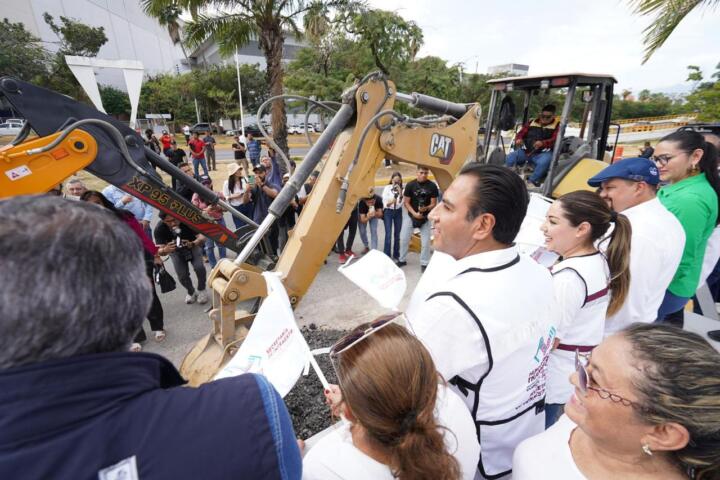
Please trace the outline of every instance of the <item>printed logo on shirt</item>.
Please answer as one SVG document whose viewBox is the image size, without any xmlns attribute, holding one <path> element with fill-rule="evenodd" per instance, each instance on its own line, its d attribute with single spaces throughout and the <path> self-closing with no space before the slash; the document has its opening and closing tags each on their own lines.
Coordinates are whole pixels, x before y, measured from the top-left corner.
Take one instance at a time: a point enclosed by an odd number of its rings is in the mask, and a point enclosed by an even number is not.
<svg viewBox="0 0 720 480">
<path fill-rule="evenodd" d="M 99 480 L 139 480 L 139 476 L 137 468 L 136 456 L 132 456 L 121 461 L 111 466 L 104 468 L 98 472 L 98 476 Z"/>
<path fill-rule="evenodd" d="M 434 133 L 431 138 L 430 145 L 430 156 L 440 159 L 440 164 L 449 164 L 454 155 L 454 143 L 452 138 L 436 133 Z"/>
</svg>

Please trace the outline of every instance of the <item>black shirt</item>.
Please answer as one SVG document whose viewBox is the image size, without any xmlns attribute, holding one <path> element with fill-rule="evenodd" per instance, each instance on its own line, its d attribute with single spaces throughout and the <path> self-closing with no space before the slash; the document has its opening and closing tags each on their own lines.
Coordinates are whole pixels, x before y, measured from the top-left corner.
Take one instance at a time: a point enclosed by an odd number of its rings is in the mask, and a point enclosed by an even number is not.
<svg viewBox="0 0 720 480">
<path fill-rule="evenodd" d="M 246 151 L 243 149 L 240 149 L 241 145 L 243 148 L 246 146 L 242 143 L 234 143 L 233 142 L 232 147 L 234 151 L 234 159 L 236 160 L 245 159 L 246 157 Z"/>
<path fill-rule="evenodd" d="M 185 159 L 186 155 L 185 151 L 180 148 L 178 148 L 173 151 L 168 152 L 168 159 L 173 165 L 177 166 Z"/>
<path fill-rule="evenodd" d="M 369 212 L 369 207 L 366 199 L 362 199 L 358 204 L 358 208 L 359 214 L 363 214 L 367 215 Z M 374 195 L 374 207 L 376 211 L 383 209 L 383 205 L 382 198 L 378 195 Z"/>
<path fill-rule="evenodd" d="M 159 245 L 164 245 L 171 242 L 174 242 L 176 238 L 176 233 L 167 226 L 164 222 L 160 221 L 155 228 L 154 233 L 155 243 Z M 181 222 L 178 227 L 180 231 L 179 235 L 182 240 L 195 241 L 198 234 Z"/>
<path fill-rule="evenodd" d="M 421 183 L 416 180 L 412 180 L 405 186 L 404 196 L 410 198 L 410 203 L 413 209 L 414 210 L 419 213 L 419 208 L 431 205 L 431 199 L 439 197 L 439 191 L 437 185 L 433 182 L 429 180 Z M 425 212 L 424 215 L 426 215 L 430 212 Z"/>
<path fill-rule="evenodd" d="M 653 156 L 654 152 L 654 148 L 650 147 L 644 147 L 640 155 L 641 158 L 646 158 L 648 159 Z"/>
</svg>

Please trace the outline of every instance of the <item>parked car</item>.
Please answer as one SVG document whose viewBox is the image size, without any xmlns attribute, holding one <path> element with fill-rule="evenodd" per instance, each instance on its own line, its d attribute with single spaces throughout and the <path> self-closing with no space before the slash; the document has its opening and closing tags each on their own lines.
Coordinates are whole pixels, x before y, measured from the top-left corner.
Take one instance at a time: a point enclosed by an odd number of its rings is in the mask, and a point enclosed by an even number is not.
<svg viewBox="0 0 720 480">
<path fill-rule="evenodd" d="M 11 124 L 12 125 L 21 127 L 25 124 L 25 119 L 17 118 L 7 118 L 3 123 Z"/>
<path fill-rule="evenodd" d="M 298 125 L 299 133 L 304 134 L 306 129 L 306 125 L 305 123 L 301 123 Z M 310 133 L 315 133 L 315 130 L 313 125 L 311 124 L 307 124 L 307 131 Z"/>
<path fill-rule="evenodd" d="M 22 125 L 15 124 L 11 123 L 4 123 L 0 125 L 0 136 L 15 136 L 19 134 L 22 128 Z"/>
<path fill-rule="evenodd" d="M 203 136 L 207 132 L 211 130 L 215 134 L 219 133 L 218 127 L 209 123 L 198 123 L 194 125 L 190 128 L 191 133 L 197 133 Z M 222 131 L 219 132 L 222 133 Z"/>
<path fill-rule="evenodd" d="M 254 137 L 261 138 L 262 134 L 256 124 L 247 124 L 244 129 L 246 135 L 249 133 L 253 135 Z M 233 129 L 225 131 L 225 135 L 232 136 L 237 136 L 241 135 L 241 129 Z M 271 129 L 265 127 L 269 134 L 271 133 Z"/>
<path fill-rule="evenodd" d="M 288 134 L 300 134 L 301 132 L 300 128 L 296 125 L 288 125 L 287 128 Z"/>
</svg>

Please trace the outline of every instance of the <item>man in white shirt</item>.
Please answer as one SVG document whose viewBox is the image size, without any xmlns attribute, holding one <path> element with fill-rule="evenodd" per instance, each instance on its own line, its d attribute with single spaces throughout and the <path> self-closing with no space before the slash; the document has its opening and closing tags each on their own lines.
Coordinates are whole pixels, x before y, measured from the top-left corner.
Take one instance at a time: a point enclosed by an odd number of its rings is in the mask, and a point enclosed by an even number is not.
<svg viewBox="0 0 720 480">
<path fill-rule="evenodd" d="M 442 202 L 428 215 L 433 224 L 435 254 L 414 293 L 407 310 L 408 326 L 429 350 L 439 372 L 460 395 L 473 415 L 481 446 L 477 478 L 501 478 L 511 474 L 512 452 L 521 441 L 544 430 L 545 373 L 547 360 L 554 338 L 555 329 L 551 324 L 553 288 L 549 271 L 528 257 L 520 255 L 514 241 L 526 214 L 529 198 L 524 182 L 514 172 L 501 166 L 470 164 L 463 169 L 444 195 Z"/>
<path fill-rule="evenodd" d="M 659 182 L 658 170 L 651 160 L 643 158 L 629 158 L 614 163 L 590 179 L 587 184 L 594 187 L 602 186 L 601 195 L 615 212 L 622 213 L 630 220 L 632 231 L 630 257 L 630 268 L 631 278 L 628 295 L 621 309 L 614 316 L 606 318 L 605 331 L 605 338 L 634 322 L 650 323 L 655 320 L 666 289 L 670 283 L 680 263 L 685 242 L 685 233 L 677 218 L 663 206 L 656 197 L 657 186 Z"/>
</svg>

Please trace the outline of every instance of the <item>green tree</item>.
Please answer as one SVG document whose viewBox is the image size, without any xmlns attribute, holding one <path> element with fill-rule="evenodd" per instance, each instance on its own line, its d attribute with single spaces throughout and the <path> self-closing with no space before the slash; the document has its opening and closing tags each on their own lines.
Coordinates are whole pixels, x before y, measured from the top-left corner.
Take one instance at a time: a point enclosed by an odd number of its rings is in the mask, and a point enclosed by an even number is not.
<svg viewBox="0 0 720 480">
<path fill-rule="evenodd" d="M 699 83 L 703 77 L 701 70 L 696 67 L 691 72 L 695 74 L 693 78 L 688 77 L 688 81 L 694 81 L 695 85 L 693 91 L 686 97 L 687 103 L 687 108 L 697 114 L 697 119 L 701 121 L 720 121 L 720 62 L 716 67 L 716 72 L 711 76 L 715 81 Z"/>
<path fill-rule="evenodd" d="M 87 56 L 89 57 L 96 56 L 100 49 L 108 40 L 102 27 L 92 27 L 73 19 L 61 16 L 60 20 L 61 24 L 57 24 L 52 16 L 46 12 L 43 17 L 50 28 L 58 37 L 59 49 L 54 55 L 50 65 L 49 74 L 44 80 L 44 86 L 52 90 L 66 94 L 76 99 L 86 101 L 87 98 L 82 88 L 77 82 L 65 61 L 65 55 Z"/>
<path fill-rule="evenodd" d="M 400 69 L 409 62 L 413 61 L 423 43 L 423 37 L 422 30 L 414 22 L 405 20 L 397 13 L 380 10 L 367 9 L 363 6 L 352 5 L 344 14 L 345 27 L 348 32 L 356 36 L 360 43 L 368 47 L 374 60 L 376 67 L 386 74 L 392 76 L 396 73 L 396 69 Z"/>
<path fill-rule="evenodd" d="M 189 45 L 197 45 L 211 38 L 217 42 L 222 54 L 227 55 L 234 53 L 236 49 L 256 38 L 265 57 L 267 66 L 266 73 L 272 96 L 283 94 L 283 75 L 282 54 L 286 36 L 289 31 L 298 38 L 302 36 L 297 23 L 301 17 L 324 14 L 330 8 L 347 4 L 345 0 L 288 1 L 284 0 L 227 0 L 223 1 L 203 0 L 143 0 L 145 11 L 156 17 L 167 7 L 174 5 L 193 13 L 193 18 L 186 26 L 186 37 Z M 275 101 L 272 106 L 272 116 L 273 138 L 280 148 L 287 153 L 287 124 L 284 101 Z"/>
<path fill-rule="evenodd" d="M 194 95 L 194 79 L 190 72 L 179 76 L 167 74 L 163 74 L 148 78 L 142 85 L 138 111 L 142 113 L 169 113 L 173 116 L 173 120 L 176 125 L 191 124 L 195 122 Z"/>
<path fill-rule="evenodd" d="M 112 115 L 129 115 L 130 113 L 131 107 L 127 93 L 123 91 L 108 85 L 100 85 L 99 90 L 104 108 L 107 114 Z"/>
<path fill-rule="evenodd" d="M 36 77 L 46 74 L 49 57 L 42 45 L 40 39 L 28 32 L 22 23 L 12 23 L 5 17 L 0 28 L 3 33 L 0 37 L 0 76 L 9 75 L 25 81 L 33 81 Z"/>
<path fill-rule="evenodd" d="M 644 38 L 645 54 L 642 63 L 646 63 L 649 59 L 667 40 L 683 19 L 691 12 L 700 7 L 705 7 L 712 9 L 720 4 L 720 0 L 629 0 L 629 4 L 633 7 L 635 13 L 642 16 L 655 16 L 644 32 Z"/>
</svg>

